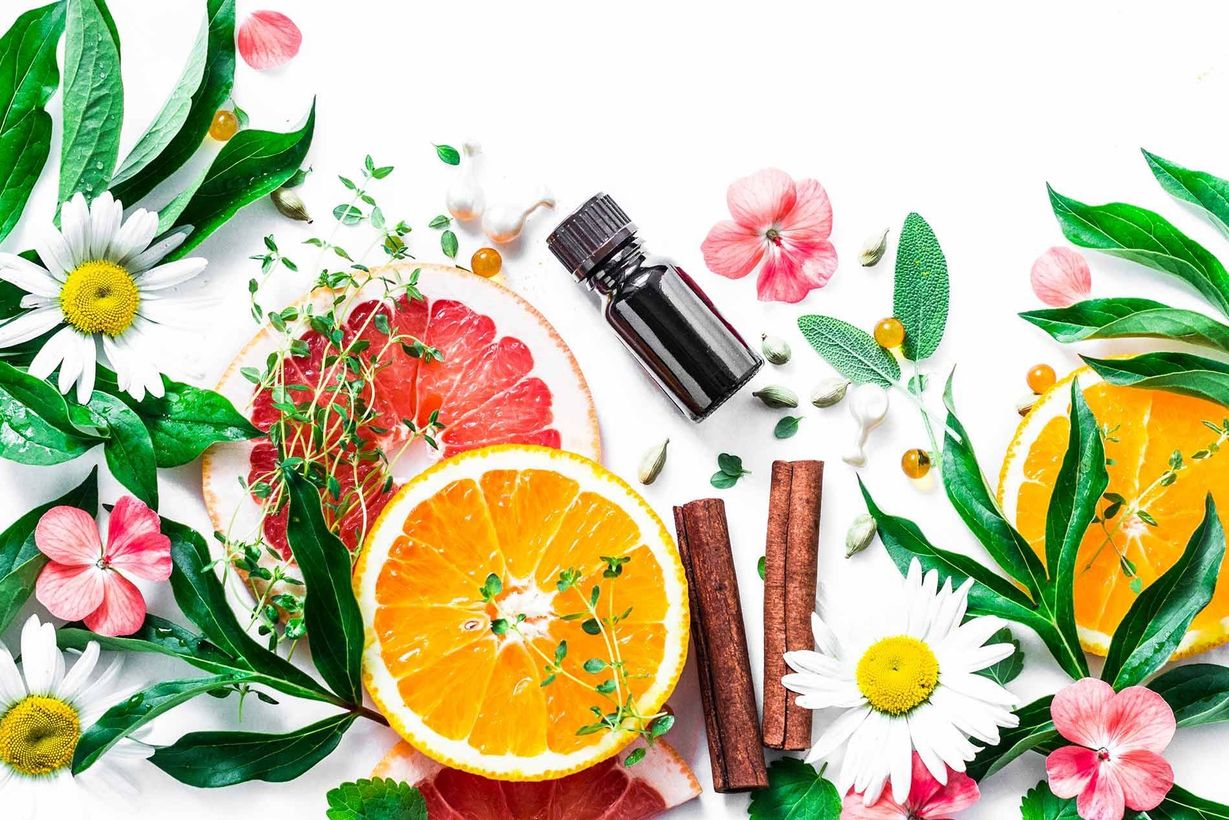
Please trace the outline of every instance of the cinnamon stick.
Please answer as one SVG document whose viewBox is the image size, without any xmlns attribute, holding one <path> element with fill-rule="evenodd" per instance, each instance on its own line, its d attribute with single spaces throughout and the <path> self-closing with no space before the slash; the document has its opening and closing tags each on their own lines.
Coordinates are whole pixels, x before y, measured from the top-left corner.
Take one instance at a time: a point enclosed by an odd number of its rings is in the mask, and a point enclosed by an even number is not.
<svg viewBox="0 0 1229 820">
<path fill-rule="evenodd" d="M 775 461 L 772 469 L 765 553 L 763 726 L 764 743 L 772 749 L 801 750 L 809 748 L 811 737 L 811 711 L 795 704 L 796 696 L 782 686 L 781 677 L 791 671 L 783 661 L 786 651 L 814 649 L 810 620 L 815 602 L 823 465 L 821 461 Z"/>
<path fill-rule="evenodd" d="M 691 629 L 698 670 L 702 703 L 709 746 L 714 789 L 721 794 L 767 787 L 768 782 L 742 613 L 723 501 L 716 499 L 702 499 L 674 508 L 680 555 L 687 574 L 691 612 Z"/>
</svg>

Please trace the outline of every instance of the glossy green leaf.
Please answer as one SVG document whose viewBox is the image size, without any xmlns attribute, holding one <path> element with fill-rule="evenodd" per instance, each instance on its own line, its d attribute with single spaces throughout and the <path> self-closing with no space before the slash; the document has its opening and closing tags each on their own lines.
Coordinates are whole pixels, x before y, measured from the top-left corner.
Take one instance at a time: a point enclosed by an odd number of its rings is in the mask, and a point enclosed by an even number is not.
<svg viewBox="0 0 1229 820">
<path fill-rule="evenodd" d="M 1049 187 L 1052 208 L 1067 239 L 1078 246 L 1100 250 L 1176 276 L 1192 286 L 1223 313 L 1229 313 L 1229 274 L 1215 256 L 1156 213 L 1124 203 L 1091 206 L 1063 196 Z"/>
<path fill-rule="evenodd" d="M 306 585 L 304 613 L 313 661 L 321 675 L 335 693 L 352 703 L 362 703 L 361 657 L 364 645 L 363 621 L 351 584 L 351 556 L 344 544 L 328 527 L 323 517 L 319 490 L 296 472 L 287 474 L 287 492 L 289 503 L 287 538 Z"/>
<path fill-rule="evenodd" d="M 1163 390 L 1204 399 L 1229 407 L 1229 364 L 1187 353 L 1171 352 L 1152 352 L 1125 359 L 1098 359 L 1085 356 L 1081 357 L 1096 373 L 1111 384 Z"/>
<path fill-rule="evenodd" d="M 183 244 L 169 255 L 167 259 L 177 259 L 186 255 L 245 206 L 270 194 L 298 171 L 311 144 L 315 120 L 315 103 L 301 129 L 286 133 L 252 130 L 239 131 L 223 148 L 211 165 L 209 170 L 171 228 L 191 227 L 191 232 Z"/>
<path fill-rule="evenodd" d="M 887 388 L 899 381 L 901 374 L 899 364 L 891 354 L 876 343 L 870 334 L 842 320 L 827 316 L 807 315 L 799 318 L 798 325 L 804 337 L 819 354 L 825 360 L 848 379 L 856 383 L 874 383 Z"/>
<path fill-rule="evenodd" d="M 188 114 L 178 131 L 154 158 L 150 159 L 137 171 L 113 186 L 113 194 L 126 204 L 135 203 L 183 166 L 200 147 L 207 134 L 215 113 L 229 99 L 233 84 L 235 61 L 235 15 L 234 0 L 209 0 L 207 4 L 208 32 L 207 57 L 201 81 L 192 96 Z"/>
<path fill-rule="evenodd" d="M 967 767 L 966 773 L 976 781 L 981 781 L 997 772 L 1021 755 L 1030 750 L 1046 751 L 1061 740 L 1050 717 L 1050 705 L 1054 696 L 1048 695 L 1017 709 L 1015 713 L 1019 719 L 1019 726 L 1000 729 L 1000 742 L 982 749 Z"/>
<path fill-rule="evenodd" d="M 78 191 L 90 199 L 106 191 L 116 165 L 124 108 L 124 96 L 120 68 L 120 52 L 118 35 L 104 0 L 68 0 L 65 33 L 63 100 L 63 125 L 59 197 L 62 203 Z"/>
<path fill-rule="evenodd" d="M 841 814 L 842 799 L 834 784 L 812 766 L 797 758 L 783 757 L 773 762 L 768 769 L 768 788 L 752 791 L 748 815 L 753 820 L 838 820 Z"/>
<path fill-rule="evenodd" d="M 342 713 L 286 734 L 220 731 L 194 732 L 184 736 L 170 746 L 157 749 L 149 761 L 178 781 L 201 788 L 221 787 L 249 781 L 285 782 L 301 776 L 332 752 L 355 719 L 353 713 Z"/>
<path fill-rule="evenodd" d="M 1229 352 L 1229 327 L 1198 312 L 1173 308 L 1149 299 L 1119 297 L 1088 300 L 1063 308 L 1033 310 L 1018 315 L 1044 330 L 1061 343 L 1070 343 L 1094 339 L 1129 338 L 1165 338 Z"/>
<path fill-rule="evenodd" d="M 72 460 L 82 455 L 102 439 L 88 436 L 73 425 L 63 396 L 49 382 L 34 377 L 4 362 L 0 362 L 0 458 L 32 465 L 52 465 Z"/>
<path fill-rule="evenodd" d="M 1225 552 L 1225 538 L 1212 495 L 1208 494 L 1205 500 L 1204 518 L 1192 535 L 1179 559 L 1164 573 L 1138 595 L 1113 635 L 1101 677 L 1119 690 L 1139 683 L 1163 666 L 1177 649 L 1193 619 L 1210 602 Z"/>
<path fill-rule="evenodd" d="M 1021 820 L 1079 820 L 1075 798 L 1060 798 L 1054 795 L 1050 790 L 1047 782 L 1043 780 L 1025 794 L 1021 803 Z"/>
<path fill-rule="evenodd" d="M 896 260 L 893 305 L 893 315 L 904 325 L 905 335 L 901 350 L 906 359 L 917 361 L 927 358 L 937 349 L 943 337 L 948 315 L 950 294 L 948 270 L 944 254 L 930 225 L 918 213 L 910 213 L 906 218 L 899 238 Z"/>
<path fill-rule="evenodd" d="M 1163 188 L 1174 197 L 1196 206 L 1206 212 L 1223 232 L 1229 233 L 1229 181 L 1204 172 L 1188 169 L 1141 149 L 1150 169 Z"/>
<path fill-rule="evenodd" d="M 1179 727 L 1201 725 L 1229 721 L 1229 667 L 1211 663 L 1201 663 L 1178 666 L 1159 675 L 1147 684 L 1149 688 L 1161 695 L 1173 710 Z"/>
<path fill-rule="evenodd" d="M 1138 820 L 1229 820 L 1229 806 L 1199 797 L 1175 784 L 1158 807 L 1139 813 Z"/>
<path fill-rule="evenodd" d="M 327 820 L 429 820 L 426 803 L 420 791 L 407 783 L 391 779 L 377 777 L 344 783 L 330 790 L 326 795 L 328 806 L 326 813 Z"/>
<path fill-rule="evenodd" d="M 44 107 L 59 85 L 59 72 L 56 60 L 56 48 L 64 27 L 64 3 L 57 2 L 22 13 L 0 40 L 0 108 L 4 113 L 0 120 L 0 241 L 9 235 L 19 220 L 50 153 L 52 119 Z"/>
<path fill-rule="evenodd" d="M 106 393 L 95 391 L 90 401 L 90 409 L 104 420 L 110 433 L 104 444 L 104 457 L 112 476 L 144 503 L 156 510 L 158 505 L 157 464 L 152 442 L 149 434 L 139 416 L 120 399 Z"/>
</svg>

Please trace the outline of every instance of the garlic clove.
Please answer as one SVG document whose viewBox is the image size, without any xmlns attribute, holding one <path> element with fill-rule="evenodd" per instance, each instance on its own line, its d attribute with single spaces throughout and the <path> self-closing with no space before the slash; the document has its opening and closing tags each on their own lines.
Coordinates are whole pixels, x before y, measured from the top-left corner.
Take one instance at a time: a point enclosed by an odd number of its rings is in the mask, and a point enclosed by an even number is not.
<svg viewBox="0 0 1229 820">
<path fill-rule="evenodd" d="M 868 462 L 865 448 L 870 432 L 881 424 L 888 412 L 889 400 L 887 391 L 878 384 L 862 384 L 854 389 L 849 406 L 856 424 L 855 435 L 850 448 L 843 456 L 843 460 L 853 466 L 863 466 Z"/>
<path fill-rule="evenodd" d="M 478 169 L 481 146 L 476 142 L 466 142 L 462 148 L 467 160 L 460 176 L 446 191 L 446 208 L 453 217 L 460 221 L 471 221 L 481 216 L 485 206 L 485 196 L 478 179 Z"/>
<path fill-rule="evenodd" d="M 506 243 L 514 241 L 522 232 L 527 218 L 538 209 L 544 207 L 554 208 L 556 203 L 549 191 L 542 189 L 533 203 L 524 207 L 508 204 L 496 204 L 487 209 L 482 218 L 482 228 L 487 237 L 498 243 Z"/>
</svg>

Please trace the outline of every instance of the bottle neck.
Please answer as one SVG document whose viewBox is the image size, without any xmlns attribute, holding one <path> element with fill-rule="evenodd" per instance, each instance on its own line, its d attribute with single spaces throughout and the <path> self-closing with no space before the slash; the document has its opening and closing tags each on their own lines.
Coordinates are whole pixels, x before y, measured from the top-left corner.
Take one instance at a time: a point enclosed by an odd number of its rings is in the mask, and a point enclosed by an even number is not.
<svg viewBox="0 0 1229 820">
<path fill-rule="evenodd" d="M 610 254 L 595 267 L 587 280 L 591 287 L 604 295 L 608 294 L 615 290 L 625 277 L 639 269 L 645 258 L 641 240 L 633 234 L 627 241 Z"/>
</svg>

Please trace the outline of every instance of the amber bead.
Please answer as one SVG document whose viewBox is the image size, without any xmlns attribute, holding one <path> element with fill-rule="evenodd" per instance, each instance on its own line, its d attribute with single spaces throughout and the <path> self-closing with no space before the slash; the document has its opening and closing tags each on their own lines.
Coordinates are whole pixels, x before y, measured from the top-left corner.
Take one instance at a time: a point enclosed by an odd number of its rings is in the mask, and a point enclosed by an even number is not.
<svg viewBox="0 0 1229 820">
<path fill-rule="evenodd" d="M 209 129 L 209 136 L 216 140 L 225 142 L 231 139 L 239 130 L 239 122 L 235 113 L 229 110 L 221 109 L 215 113 Z"/>
<path fill-rule="evenodd" d="M 1043 393 L 1050 389 L 1056 383 L 1056 374 L 1053 368 L 1047 364 L 1038 364 L 1031 368 L 1027 375 L 1027 383 L 1029 387 L 1034 393 L 1039 394 Z"/>
<path fill-rule="evenodd" d="M 496 249 L 488 247 L 483 247 L 475 251 L 471 259 L 471 267 L 473 272 L 480 276 L 489 278 L 498 274 L 502 268 L 502 257 Z"/>
<path fill-rule="evenodd" d="M 916 479 L 922 478 L 930 471 L 931 461 L 929 454 L 923 449 L 916 448 L 906 451 L 903 455 L 901 461 L 902 470 L 909 478 Z"/>
<path fill-rule="evenodd" d="M 905 330 L 902 323 L 893 316 L 882 320 L 875 326 L 873 335 L 877 344 L 886 349 L 896 348 L 904 342 Z"/>
</svg>

